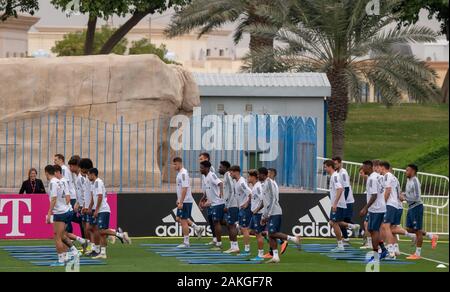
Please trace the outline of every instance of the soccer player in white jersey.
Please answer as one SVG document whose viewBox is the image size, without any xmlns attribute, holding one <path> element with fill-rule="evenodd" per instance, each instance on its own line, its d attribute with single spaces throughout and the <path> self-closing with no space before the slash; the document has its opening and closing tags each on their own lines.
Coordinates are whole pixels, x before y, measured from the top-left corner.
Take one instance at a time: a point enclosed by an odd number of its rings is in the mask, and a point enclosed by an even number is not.
<svg viewBox="0 0 450 292">
<path fill-rule="evenodd" d="M 432 249 L 436 248 L 438 239 L 437 235 L 427 232 L 423 230 L 423 211 L 424 213 L 423 203 L 421 199 L 421 185 L 419 180 L 417 177 L 418 167 L 414 164 L 410 164 L 406 169 L 407 184 L 406 185 L 406 192 L 401 194 L 401 199 L 406 201 L 408 205 L 407 221 L 406 226 L 408 232 L 416 234 L 416 248 L 415 253 L 406 258 L 410 260 L 416 260 L 421 259 L 421 252 L 423 241 L 423 236 L 427 236 L 431 241 Z"/>
<path fill-rule="evenodd" d="M 344 222 L 349 223 L 353 223 L 352 219 L 353 217 L 353 206 L 355 202 L 348 172 L 343 166 L 342 158 L 338 156 L 331 158 L 335 164 L 336 170 L 341 178 L 343 184 L 344 190 L 344 195 L 346 203 L 346 208 L 344 214 Z M 348 229 L 343 227 L 342 226 L 341 230 L 343 237 L 344 242 L 349 242 Z M 354 234 L 355 238 L 359 236 L 359 234 Z"/>
<path fill-rule="evenodd" d="M 364 161 L 360 171 L 367 177 L 366 186 L 367 203 L 360 212 L 361 217 L 368 216 L 368 228 L 371 238 L 373 253 L 371 261 L 378 261 L 386 257 L 388 253 L 381 239 L 381 227 L 386 209 L 386 204 L 384 198 L 383 188 L 379 179 L 379 174 L 374 171 L 373 163 L 370 161 Z M 378 252 L 379 246 L 382 251 L 380 255 Z"/>
<path fill-rule="evenodd" d="M 91 182 L 93 186 L 91 191 L 93 196 L 93 210 L 94 212 L 92 216 L 93 220 L 93 224 L 97 226 L 96 227 L 94 232 L 98 232 L 100 236 L 100 244 L 101 248 L 99 254 L 92 257 L 94 259 L 106 259 L 107 236 L 115 236 L 123 243 L 131 244 L 131 240 L 128 236 L 127 232 L 123 232 L 120 227 L 116 231 L 109 229 L 110 211 L 111 213 L 110 207 L 107 201 L 107 195 L 105 187 L 103 182 L 98 176 L 98 170 L 95 168 L 93 168 L 88 171 L 88 177 Z"/>
<path fill-rule="evenodd" d="M 210 245 L 215 246 L 217 242 L 217 239 L 215 234 L 215 230 L 214 223 L 212 219 L 212 210 L 211 208 L 207 208 L 207 217 L 210 229 L 212 234 L 213 240 L 207 244 Z M 206 161 L 210 162 L 210 157 L 209 153 L 205 152 L 203 152 L 198 156 L 199 163 L 203 163 L 201 162 Z M 200 201 L 200 208 L 203 208 L 204 203 L 208 200 L 205 194 L 204 195 Z M 214 167 L 211 165 L 210 171 L 214 173 L 215 173 Z M 201 181 L 202 186 L 203 186 L 204 178 L 205 178 L 202 174 Z"/>
<path fill-rule="evenodd" d="M 70 195 L 64 192 L 64 190 L 59 180 L 55 175 L 55 168 L 51 165 L 45 166 L 45 173 L 46 177 L 49 182 L 49 188 L 48 186 L 49 193 L 50 205 L 46 219 L 46 223 L 49 224 L 53 223 L 55 245 L 58 256 L 58 261 L 51 266 L 64 266 L 66 261 L 72 257 L 78 257 L 78 250 L 73 245 L 70 239 L 66 235 L 65 229 L 72 216 L 72 208 L 70 205 Z M 70 257 L 67 253 L 67 246 L 69 249 Z"/>
<path fill-rule="evenodd" d="M 344 251 L 344 245 L 342 236 L 341 227 L 353 229 L 351 230 L 355 233 L 359 233 L 360 226 L 357 224 L 348 223 L 344 222 L 345 211 L 346 207 L 346 201 L 344 195 L 344 189 L 343 185 L 342 180 L 339 174 L 335 169 L 335 165 L 332 160 L 328 160 L 324 162 L 324 168 L 328 175 L 330 175 L 330 197 L 332 206 L 330 214 L 330 220 L 329 224 L 333 229 L 335 233 L 336 237 L 338 243 L 336 248 L 331 251 L 335 252 Z"/>
<path fill-rule="evenodd" d="M 236 198 L 237 196 L 239 211 L 239 225 L 243 236 L 244 246 L 244 253 L 241 254 L 250 255 L 250 225 L 252 216 L 251 207 L 251 195 L 252 191 L 250 187 L 249 187 L 245 178 L 241 176 L 241 168 L 236 165 L 230 167 L 230 174 L 234 181 L 234 191 Z"/>
<path fill-rule="evenodd" d="M 239 253 L 240 251 L 239 245 L 237 239 L 238 231 L 236 226 L 238 222 L 239 218 L 239 206 L 238 199 L 234 191 L 234 181 L 230 174 L 229 168 L 230 170 L 231 164 L 227 161 L 220 161 L 219 172 L 223 177 L 224 189 L 225 210 L 225 214 L 230 242 L 230 249 L 229 249 L 223 253 Z"/>
<path fill-rule="evenodd" d="M 191 217 L 192 207 L 194 200 L 192 194 L 190 183 L 190 179 L 188 171 L 183 167 L 183 163 L 182 158 L 176 156 L 173 160 L 173 166 L 177 174 L 176 180 L 177 186 L 177 199 L 176 203 L 177 207 L 177 221 L 181 223 L 183 236 L 184 239 L 182 244 L 177 247 L 182 248 L 186 248 L 190 247 L 189 234 L 190 233 L 189 226 L 189 222 L 188 222 Z"/>
<path fill-rule="evenodd" d="M 222 246 L 221 234 L 222 222 L 224 217 L 225 201 L 223 198 L 223 182 L 219 179 L 215 173 L 211 171 L 211 163 L 208 161 L 202 161 L 200 164 L 200 173 L 204 176 L 203 181 L 202 189 L 207 200 L 202 203 L 201 208 L 205 207 L 210 209 L 210 214 L 214 227 L 214 233 L 217 241 L 213 249 L 216 250 L 221 250 Z"/>
<path fill-rule="evenodd" d="M 364 217 L 364 227 L 363 225 L 364 230 L 363 239 L 363 243 L 360 249 L 372 249 L 372 239 L 370 233 L 368 229 L 368 225 L 369 217 L 367 213 Z M 363 167 L 360 167 L 359 172 L 360 177 L 362 177 L 366 183 L 367 186 L 367 181 L 369 177 L 369 176 L 364 173 Z M 372 197 L 367 194 L 367 189 L 365 192 L 367 198 L 366 203 L 370 202 L 370 197 Z"/>
<path fill-rule="evenodd" d="M 393 258 L 400 255 L 399 246 L 395 234 L 401 234 L 415 240 L 416 236 L 414 233 L 409 233 L 400 226 L 403 211 L 402 202 L 400 198 L 401 192 L 399 181 L 391 172 L 391 167 L 389 163 L 383 160 L 380 164 L 380 173 L 383 177 L 384 196 L 386 203 L 386 211 L 382 225 L 384 237 L 388 244 L 387 247 L 390 257 Z"/>
<path fill-rule="evenodd" d="M 95 247 L 95 242 L 99 242 L 99 239 L 95 239 L 96 234 L 93 231 L 93 227 L 90 223 L 92 220 L 92 208 L 90 207 L 92 200 L 92 193 L 91 195 L 92 184 L 88 177 L 88 171 L 93 168 L 93 164 L 90 158 L 82 158 L 79 163 L 80 169 L 80 173 L 84 179 L 83 192 L 83 204 L 81 214 L 82 212 L 82 218 L 86 235 L 86 236 L 90 241 L 85 255 L 89 255 L 92 251 L 96 251 L 98 255 L 100 252 L 100 247 Z"/>
<path fill-rule="evenodd" d="M 258 179 L 258 174 L 256 170 L 249 170 L 248 173 L 248 179 L 247 177 L 248 184 L 252 186 L 251 205 L 252 216 L 251 223 L 251 229 L 257 240 L 258 252 L 257 256 L 250 260 L 255 261 L 260 261 L 264 260 L 264 238 L 262 234 L 265 228 L 261 223 L 264 205 L 264 194 L 262 188 L 263 187 L 261 183 Z"/>
<path fill-rule="evenodd" d="M 275 188 L 272 180 L 268 176 L 268 169 L 263 167 L 258 169 L 258 176 L 259 180 L 263 186 L 262 188 L 264 195 L 264 202 L 263 200 L 264 207 L 261 221 L 261 225 L 266 226 L 268 223 L 269 243 L 273 251 L 273 258 L 265 263 L 279 263 L 280 259 L 278 251 L 278 240 L 289 240 L 299 246 L 300 242 L 300 237 L 298 237 L 287 235 L 281 232 L 282 214 L 282 209 L 279 202 L 279 194 L 278 189 Z"/>
</svg>

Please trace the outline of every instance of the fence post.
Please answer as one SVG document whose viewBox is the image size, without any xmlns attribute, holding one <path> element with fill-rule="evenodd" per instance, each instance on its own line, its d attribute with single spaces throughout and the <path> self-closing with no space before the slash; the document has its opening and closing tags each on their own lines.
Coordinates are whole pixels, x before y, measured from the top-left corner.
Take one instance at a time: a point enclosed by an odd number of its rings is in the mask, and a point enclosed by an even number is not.
<svg viewBox="0 0 450 292">
<path fill-rule="evenodd" d="M 17 142 L 17 121 L 15 121 L 14 124 L 14 148 L 13 146 L 14 152 L 14 157 L 13 164 L 14 162 L 13 169 L 13 188 L 15 188 L 16 174 L 16 160 Z"/>
<path fill-rule="evenodd" d="M 120 171 L 119 169 L 120 175 L 120 185 L 119 189 L 121 193 L 123 189 L 123 121 L 123 116 L 121 116 L 120 119 L 120 158 Z"/>
<path fill-rule="evenodd" d="M 5 144 L 5 189 L 7 186 L 8 168 L 8 138 L 9 124 L 7 121 L 6 125 L 6 129 L 5 133 L 6 137 Z"/>
</svg>

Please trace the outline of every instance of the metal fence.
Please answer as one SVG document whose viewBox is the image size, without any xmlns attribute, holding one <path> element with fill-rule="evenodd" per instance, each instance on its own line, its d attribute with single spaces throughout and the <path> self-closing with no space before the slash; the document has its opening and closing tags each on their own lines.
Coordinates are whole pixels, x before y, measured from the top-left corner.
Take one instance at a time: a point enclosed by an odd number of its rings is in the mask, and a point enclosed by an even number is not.
<svg viewBox="0 0 450 292">
<path fill-rule="evenodd" d="M 426 231 L 448 235 L 449 233 L 448 223 L 449 217 L 449 178 L 445 176 L 419 172 L 417 176 L 421 183 L 422 199 L 424 203 L 424 228 Z M 348 171 L 354 194 L 361 194 L 365 193 L 365 180 L 359 174 L 360 163 L 344 161 L 343 167 Z M 318 170 L 317 175 L 318 181 L 318 185 L 317 189 L 323 191 L 328 191 L 328 179 L 324 171 L 323 163 L 327 158 L 318 157 Z M 401 187 L 404 192 L 407 180 L 404 169 L 393 168 L 393 174 L 398 178 Z M 404 225 L 406 221 L 406 212 L 402 218 L 402 224 Z"/>
<path fill-rule="evenodd" d="M 243 172 L 262 166 L 277 168 L 280 186 L 314 191 L 316 187 L 317 122 L 314 118 L 266 116 L 254 115 L 234 119 L 230 127 L 228 116 L 216 116 L 214 128 L 205 127 L 205 116 L 199 119 L 189 118 L 190 125 L 189 130 L 183 129 L 181 137 L 182 150 L 171 148 L 171 140 L 179 128 L 170 125 L 174 119 L 164 118 L 135 123 L 126 123 L 122 117 L 118 123 L 111 123 L 68 115 L 64 113 L 57 113 L 33 118 L 0 123 L 0 190 L 4 192 L 16 192 L 23 180 L 27 177 L 29 168 L 33 167 L 38 169 L 38 176 L 42 179 L 44 166 L 53 162 L 54 154 L 61 153 L 67 158 L 75 154 L 92 159 L 107 187 L 113 191 L 158 192 L 175 190 L 175 171 L 170 167 L 172 158 L 180 155 L 191 176 L 194 190 L 200 190 L 200 178 L 198 156 L 203 151 L 210 152 L 212 165 L 217 169 L 221 160 L 228 160 L 232 164 L 240 165 Z M 272 150 L 261 147 L 270 142 L 272 148 L 276 146 L 279 155 L 272 161 L 262 161 L 262 157 Z M 199 139 L 206 143 L 198 143 Z"/>
</svg>

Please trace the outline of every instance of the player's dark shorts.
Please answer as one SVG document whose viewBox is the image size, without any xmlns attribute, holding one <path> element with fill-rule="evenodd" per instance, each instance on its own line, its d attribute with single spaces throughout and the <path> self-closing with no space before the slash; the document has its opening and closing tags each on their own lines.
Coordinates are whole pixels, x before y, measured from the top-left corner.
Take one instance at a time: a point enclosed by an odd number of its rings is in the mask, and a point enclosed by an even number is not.
<svg viewBox="0 0 450 292">
<path fill-rule="evenodd" d="M 224 217 L 225 212 L 224 214 L 225 205 L 223 204 L 215 206 L 211 206 L 211 212 L 212 220 L 215 222 L 221 221 L 225 218 Z"/>
<path fill-rule="evenodd" d="M 97 225 L 97 218 L 94 218 L 93 214 L 95 213 L 95 210 L 92 210 L 92 215 L 89 215 L 90 223 L 89 221 L 90 225 Z"/>
<path fill-rule="evenodd" d="M 90 223 L 91 219 L 90 217 L 92 216 L 88 214 L 83 214 L 82 217 L 81 216 L 83 222 Z"/>
<path fill-rule="evenodd" d="M 355 204 L 351 203 L 347 203 L 347 207 L 344 212 L 344 219 L 349 219 L 351 222 L 351 220 L 353 217 L 353 205 Z"/>
<path fill-rule="evenodd" d="M 419 205 L 409 210 L 408 210 L 407 214 L 406 227 L 415 230 L 422 230 L 423 224 L 423 215 L 424 209 L 422 204 Z"/>
<path fill-rule="evenodd" d="M 189 219 L 191 216 L 192 208 L 193 204 L 191 203 L 183 203 L 183 208 L 181 209 L 177 209 L 177 217 L 179 217 L 181 219 Z"/>
<path fill-rule="evenodd" d="M 368 213 L 365 217 L 364 221 L 367 222 L 369 222 L 369 215 Z"/>
<path fill-rule="evenodd" d="M 251 208 L 249 205 L 247 208 L 243 209 L 239 209 L 239 223 L 240 227 L 247 228 L 249 228 L 250 227 L 252 215 Z"/>
<path fill-rule="evenodd" d="M 402 213 L 403 213 L 403 209 L 398 209 L 392 206 L 388 205 L 387 204 L 386 209 L 387 210 L 384 217 L 383 223 L 387 223 L 393 225 L 400 225 L 401 221 Z"/>
<path fill-rule="evenodd" d="M 98 229 L 103 230 L 105 230 L 109 228 L 110 214 L 109 212 L 100 212 L 102 213 L 98 213 L 97 224 Z"/>
<path fill-rule="evenodd" d="M 385 213 L 370 213 L 368 214 L 369 218 L 368 223 L 368 228 L 369 232 L 372 231 L 379 231 L 381 226 L 382 225 Z"/>
<path fill-rule="evenodd" d="M 73 216 L 73 212 L 71 211 L 69 211 L 63 214 L 54 214 L 53 217 L 53 221 L 56 222 L 62 222 L 66 224 L 70 224 L 72 216 Z"/>
<path fill-rule="evenodd" d="M 261 225 L 262 214 L 254 214 L 252 215 L 251 224 L 251 229 L 255 231 L 257 234 L 261 233 L 265 230 L 265 226 Z"/>
<path fill-rule="evenodd" d="M 272 215 L 274 216 L 270 216 L 268 224 L 269 224 L 268 229 L 269 234 L 277 233 L 281 231 L 282 215 Z"/>
<path fill-rule="evenodd" d="M 346 209 L 338 207 L 337 208 L 336 212 L 333 212 L 331 209 L 330 216 L 330 220 L 334 222 L 339 222 L 344 220 L 345 216 L 345 211 Z"/>
<path fill-rule="evenodd" d="M 227 224 L 231 225 L 234 224 L 239 221 L 239 208 L 237 207 L 232 207 L 228 208 L 226 216 L 227 222 Z"/>
</svg>

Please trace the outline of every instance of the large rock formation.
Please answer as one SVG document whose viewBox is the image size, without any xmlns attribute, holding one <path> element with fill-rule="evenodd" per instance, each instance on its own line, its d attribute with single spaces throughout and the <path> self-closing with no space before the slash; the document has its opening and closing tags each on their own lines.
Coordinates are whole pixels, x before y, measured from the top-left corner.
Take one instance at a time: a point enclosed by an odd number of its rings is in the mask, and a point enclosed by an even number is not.
<svg viewBox="0 0 450 292">
<path fill-rule="evenodd" d="M 116 147 L 112 150 L 112 125 L 115 124 L 116 135 L 119 128 L 120 118 L 123 117 L 126 126 L 124 132 L 125 142 L 123 143 L 125 160 L 124 177 L 128 176 L 128 153 L 132 153 L 130 163 L 134 182 L 138 172 L 138 183 L 142 184 L 144 174 L 159 182 L 160 166 L 165 169 L 168 159 L 167 130 L 153 134 L 153 129 L 167 129 L 169 118 L 180 113 L 189 115 L 195 106 L 200 104 L 198 88 L 191 74 L 180 67 L 165 64 L 157 57 L 153 55 L 121 56 L 113 55 L 100 55 L 98 56 L 50 58 L 46 59 L 0 59 L 0 173 L 5 171 L 6 149 L 10 158 L 14 150 L 15 145 L 17 170 L 24 159 L 25 168 L 32 166 L 38 167 L 35 162 L 39 159 L 41 170 L 55 152 L 63 152 L 63 143 L 67 156 L 72 155 L 71 151 L 87 156 L 88 149 L 94 162 L 98 162 L 100 170 L 107 164 L 104 175 L 108 178 L 114 175 L 117 186 L 119 175 L 119 135 L 115 137 L 114 143 Z M 147 151 L 155 150 L 147 153 L 147 162 L 143 164 L 144 126 L 147 120 Z M 8 182 L 8 186 L 17 185 L 22 178 L 22 171 L 17 171 L 16 180 Z M 128 152 L 128 132 L 130 128 L 132 133 L 131 147 Z M 8 174 L 12 179 L 11 173 L 13 161 L 10 160 Z M 6 144 L 6 125 L 8 125 L 9 138 Z M 100 135 L 96 135 L 98 122 L 100 125 Z M 112 168 L 112 159 L 116 161 L 113 175 Z M 50 127 L 46 124 L 50 115 Z M 105 149 L 106 144 L 106 160 L 104 159 Z M 6 184 L 0 181 L 0 187 Z M 155 162 L 149 161 L 153 156 Z"/>
</svg>

